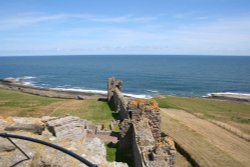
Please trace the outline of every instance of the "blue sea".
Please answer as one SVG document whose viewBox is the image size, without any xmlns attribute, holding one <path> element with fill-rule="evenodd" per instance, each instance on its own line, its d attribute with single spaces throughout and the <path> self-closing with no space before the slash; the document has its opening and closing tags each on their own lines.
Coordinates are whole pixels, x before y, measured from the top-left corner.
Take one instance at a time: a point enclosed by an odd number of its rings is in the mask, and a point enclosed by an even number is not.
<svg viewBox="0 0 250 167">
<path fill-rule="evenodd" d="M 123 91 L 128 94 L 140 97 L 149 97 L 161 95 L 194 96 L 205 96 L 210 93 L 219 92 L 243 93 L 250 94 L 250 57 L 232 56 L 212 56 L 162 55 L 91 55 L 77 56 L 69 55 L 67 56 L 32 56 L 0 57 L 0 78 L 14 78 L 22 81 L 26 84 L 40 87 L 53 88 L 65 90 L 78 90 L 105 93 L 107 85 L 107 79 L 112 76 L 124 81 Z"/>
</svg>

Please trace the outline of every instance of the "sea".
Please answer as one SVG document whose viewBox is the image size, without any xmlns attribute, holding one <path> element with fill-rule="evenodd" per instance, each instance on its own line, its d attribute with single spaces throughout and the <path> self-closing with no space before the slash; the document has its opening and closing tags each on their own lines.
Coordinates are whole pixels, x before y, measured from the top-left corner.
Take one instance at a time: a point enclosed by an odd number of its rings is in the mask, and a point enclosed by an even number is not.
<svg viewBox="0 0 250 167">
<path fill-rule="evenodd" d="M 66 90 L 87 92 L 106 93 L 107 81 L 108 77 L 114 77 L 123 81 L 123 91 L 126 95 L 135 97 L 148 98 L 163 95 L 186 96 L 207 96 L 213 93 L 226 93 L 245 94 L 250 96 L 250 57 L 246 56 L 214 56 L 170 55 L 81 55 L 68 55 L 66 56 L 10 56 L 0 57 L 0 79 L 14 79 L 18 81 L 22 81 L 25 85 L 40 87 L 62 90 Z"/>
</svg>

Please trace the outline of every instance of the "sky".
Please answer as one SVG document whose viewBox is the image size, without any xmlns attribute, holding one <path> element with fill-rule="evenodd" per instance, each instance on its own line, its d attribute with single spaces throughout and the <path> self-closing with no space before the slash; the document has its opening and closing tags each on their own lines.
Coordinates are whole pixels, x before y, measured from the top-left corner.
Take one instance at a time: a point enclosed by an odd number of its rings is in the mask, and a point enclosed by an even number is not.
<svg viewBox="0 0 250 167">
<path fill-rule="evenodd" d="M 201 55 L 234 55 L 238 56 L 245 55 L 250 56 L 250 0 L 0 0 L 0 56 L 37 55 L 78 55 L 101 54 L 134 54 Z"/>
</svg>

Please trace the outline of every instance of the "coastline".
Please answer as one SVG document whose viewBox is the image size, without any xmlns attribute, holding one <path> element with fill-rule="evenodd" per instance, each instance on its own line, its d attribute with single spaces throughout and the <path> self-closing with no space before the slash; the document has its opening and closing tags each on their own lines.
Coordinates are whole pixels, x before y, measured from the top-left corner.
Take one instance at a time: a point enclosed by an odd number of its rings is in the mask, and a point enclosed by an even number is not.
<svg viewBox="0 0 250 167">
<path fill-rule="evenodd" d="M 74 91 L 58 90 L 48 88 L 44 88 L 40 87 L 26 85 L 21 82 L 14 81 L 10 80 L 0 79 L 0 88 L 18 91 L 21 92 L 47 97 L 56 98 L 71 99 L 75 99 L 82 100 L 87 99 L 104 100 L 106 99 L 106 95 L 101 93 L 87 92 Z"/>
<path fill-rule="evenodd" d="M 218 99 L 225 100 L 241 101 L 244 102 L 250 102 L 250 94 L 242 94 L 238 93 L 224 92 L 226 93 L 220 92 L 222 93 L 212 93 L 208 94 L 208 96 L 204 98 L 207 98 Z"/>
<path fill-rule="evenodd" d="M 84 100 L 85 99 L 106 100 L 106 93 L 105 93 L 101 91 L 100 92 L 88 91 L 72 90 L 67 90 L 58 88 L 48 88 L 40 87 L 32 85 L 28 85 L 23 82 L 9 79 L 0 79 L 0 88 L 18 91 L 21 92 L 47 97 L 55 98 L 72 99 Z M 245 94 L 226 92 L 225 93 L 221 92 L 222 93 L 209 93 L 208 96 L 199 97 L 193 96 L 195 97 L 186 97 L 189 98 L 201 98 L 210 99 L 227 100 L 243 102 L 250 102 L 250 94 Z M 132 95 L 128 94 L 123 94 L 128 98 L 143 98 L 139 96 L 137 97 L 132 97 Z M 169 96 L 167 95 L 161 95 L 158 97 L 165 96 Z"/>
</svg>

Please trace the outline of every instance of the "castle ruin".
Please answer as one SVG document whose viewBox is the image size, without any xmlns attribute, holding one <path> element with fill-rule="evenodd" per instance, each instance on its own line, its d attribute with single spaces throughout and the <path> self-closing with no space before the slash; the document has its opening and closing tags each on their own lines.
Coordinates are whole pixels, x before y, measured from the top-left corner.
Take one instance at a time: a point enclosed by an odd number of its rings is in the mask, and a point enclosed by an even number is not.
<svg viewBox="0 0 250 167">
<path fill-rule="evenodd" d="M 129 99 L 122 95 L 122 81 L 118 80 L 115 80 L 115 78 L 108 78 L 108 91 L 107 98 L 109 103 L 115 107 L 120 116 L 121 121 L 120 126 L 121 131 L 120 134 L 119 147 L 124 148 L 129 148 L 133 151 L 134 161 L 136 167 L 175 167 L 175 161 L 176 151 L 173 140 L 170 137 L 161 135 L 161 121 L 160 110 L 157 103 L 153 100 L 133 99 Z"/>
</svg>

